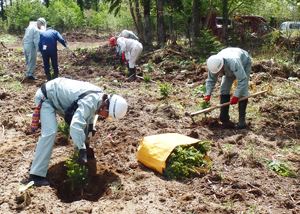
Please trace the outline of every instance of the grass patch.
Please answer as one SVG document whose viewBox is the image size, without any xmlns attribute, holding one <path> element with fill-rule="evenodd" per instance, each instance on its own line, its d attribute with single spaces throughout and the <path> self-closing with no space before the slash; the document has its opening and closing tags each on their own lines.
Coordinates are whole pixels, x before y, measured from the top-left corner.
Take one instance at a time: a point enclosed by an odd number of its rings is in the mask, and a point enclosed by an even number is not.
<svg viewBox="0 0 300 214">
<path fill-rule="evenodd" d="M 12 35 L 6 34 L 1 34 L 0 37 L 0 42 L 2 42 L 6 45 L 7 44 L 12 44 L 16 42 L 17 41 L 17 37 Z"/>
<path fill-rule="evenodd" d="M 275 172 L 275 173 L 284 177 L 296 177 L 296 173 L 285 163 L 281 161 L 277 160 L 268 160 L 268 168 Z"/>
</svg>

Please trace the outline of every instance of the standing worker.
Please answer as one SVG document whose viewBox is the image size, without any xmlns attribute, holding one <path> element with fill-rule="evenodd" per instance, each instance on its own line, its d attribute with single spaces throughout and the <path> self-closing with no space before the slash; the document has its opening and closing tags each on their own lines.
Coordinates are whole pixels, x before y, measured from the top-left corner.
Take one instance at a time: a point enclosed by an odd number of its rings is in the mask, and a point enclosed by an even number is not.
<svg viewBox="0 0 300 214">
<path fill-rule="evenodd" d="M 239 99 L 249 95 L 248 88 L 250 72 L 251 72 L 251 59 L 247 51 L 239 48 L 229 48 L 222 49 L 218 54 L 210 56 L 207 60 L 208 76 L 206 83 L 206 94 L 204 98 L 206 102 L 210 102 L 211 95 L 219 75 L 223 75 L 220 88 L 220 104 L 225 103 L 230 101 L 230 104 L 233 105 L 239 103 L 238 109 L 239 111 L 239 121 L 235 127 L 239 129 L 243 129 L 246 128 L 246 110 L 248 99 L 239 102 Z M 227 106 L 221 107 L 220 116 L 220 120 L 225 127 L 234 127 L 234 124 L 230 121 L 229 112 L 229 105 Z M 230 92 L 233 82 L 236 78 L 237 82 L 237 87 L 233 95 L 230 100 Z"/>
<path fill-rule="evenodd" d="M 130 38 L 130 39 L 139 40 L 139 38 L 131 31 L 125 29 L 125 30 L 122 31 L 119 35 L 119 37 Z"/>
<path fill-rule="evenodd" d="M 57 46 L 57 41 L 58 41 L 66 48 L 68 47 L 67 46 L 66 42 L 59 32 L 53 29 L 49 28 L 45 31 L 41 32 L 40 36 L 39 49 L 41 53 L 43 58 L 44 70 L 48 81 L 52 79 L 57 78 L 59 73 L 58 65 Z M 51 60 L 51 62 L 54 74 L 53 73 L 53 78 L 51 77 L 50 68 L 50 60 Z"/>
<path fill-rule="evenodd" d="M 30 22 L 29 26 L 26 29 L 23 39 L 23 48 L 25 57 L 26 65 L 26 78 L 30 80 L 36 80 L 35 74 L 36 62 L 38 47 L 39 42 L 40 38 L 40 31 L 42 27 L 46 27 L 46 20 L 43 18 L 39 18 L 38 17 L 37 22 Z"/>
<path fill-rule="evenodd" d="M 116 37 L 111 37 L 109 40 L 109 44 L 113 47 L 117 47 L 118 52 L 121 56 L 122 61 L 125 62 L 128 60 L 128 67 L 129 71 L 128 75 L 128 79 L 133 80 L 137 79 L 136 78 L 136 62 L 141 53 L 143 49 L 142 45 L 139 41 L 132 39 L 121 37 L 120 36 L 117 40 Z"/>
<path fill-rule="evenodd" d="M 125 99 L 118 95 L 113 94 L 109 95 L 103 92 L 101 88 L 87 82 L 80 81 L 63 78 L 57 78 L 47 82 L 41 88 L 37 90 L 35 97 L 35 104 L 37 105 L 34 116 L 33 114 L 32 131 L 34 131 L 38 127 L 34 123 L 39 121 L 38 115 L 40 115 L 41 129 L 41 135 L 37 144 L 33 161 L 31 166 L 29 178 L 25 179 L 23 183 L 34 181 L 34 185 L 39 186 L 49 185 L 46 176 L 51 155 L 57 131 L 57 126 L 56 113 L 66 116 L 66 111 L 76 101 L 78 106 L 70 120 L 70 135 L 75 145 L 79 152 L 79 163 L 83 164 L 87 163 L 87 150 L 85 142 L 91 129 L 95 116 L 98 115 L 103 119 L 111 118 L 114 119 L 120 119 L 124 117 L 128 109 L 128 105 Z M 40 110 L 40 114 L 36 110 Z"/>
</svg>

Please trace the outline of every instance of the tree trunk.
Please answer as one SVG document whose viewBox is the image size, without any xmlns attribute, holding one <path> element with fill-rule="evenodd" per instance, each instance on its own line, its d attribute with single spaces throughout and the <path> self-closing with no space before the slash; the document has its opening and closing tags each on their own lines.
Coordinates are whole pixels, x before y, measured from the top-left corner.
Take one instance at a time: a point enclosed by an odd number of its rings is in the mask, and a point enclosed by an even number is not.
<svg viewBox="0 0 300 214">
<path fill-rule="evenodd" d="M 134 12 L 134 9 L 132 4 L 132 0 L 129 0 L 129 7 L 132 18 L 134 22 L 135 27 L 138 31 L 138 25 L 136 16 Z"/>
<path fill-rule="evenodd" d="M 196 42 L 197 38 L 198 40 L 200 36 L 200 27 L 201 19 L 200 12 L 201 0 L 193 0 L 192 11 L 192 36 L 193 42 Z"/>
<path fill-rule="evenodd" d="M 139 0 L 135 0 L 135 12 L 137 20 L 137 27 L 138 25 L 137 31 L 139 36 L 142 41 L 144 41 L 144 35 L 143 28 L 142 17 L 140 11 L 140 9 Z"/>
<path fill-rule="evenodd" d="M 224 42 L 227 46 L 228 42 L 228 0 L 222 0 L 222 4 L 223 16 L 223 30 L 222 35 L 223 33 Z"/>
<path fill-rule="evenodd" d="M 144 45 L 146 50 L 152 48 L 152 32 L 150 16 L 151 6 L 151 0 L 145 0 L 143 1 L 144 15 L 144 37 L 145 45 Z"/>
<path fill-rule="evenodd" d="M 1 12 L 0 10 L 1 14 L 1 17 L 4 22 L 5 18 L 5 14 L 4 5 L 4 0 L 0 0 L 0 6 Z"/>
<path fill-rule="evenodd" d="M 165 43 L 165 34 L 164 19 L 164 15 L 163 0 L 156 0 L 157 8 L 157 37 L 158 45 L 159 47 L 163 47 Z"/>
<path fill-rule="evenodd" d="M 47 8 L 49 7 L 50 1 L 51 0 L 44 0 L 44 2 Z"/>
<path fill-rule="evenodd" d="M 84 4 L 83 0 L 77 0 L 77 4 L 80 8 L 80 9 L 83 13 L 84 8 Z"/>
</svg>

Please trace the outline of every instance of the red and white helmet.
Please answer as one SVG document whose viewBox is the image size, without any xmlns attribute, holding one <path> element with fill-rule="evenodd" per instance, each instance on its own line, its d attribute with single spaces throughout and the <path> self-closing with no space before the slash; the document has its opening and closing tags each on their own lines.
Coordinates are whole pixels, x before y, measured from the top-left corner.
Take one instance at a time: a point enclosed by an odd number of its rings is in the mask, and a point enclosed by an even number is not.
<svg viewBox="0 0 300 214">
<path fill-rule="evenodd" d="M 109 40 L 109 44 L 112 46 L 116 46 L 117 41 L 116 37 L 111 37 Z"/>
</svg>

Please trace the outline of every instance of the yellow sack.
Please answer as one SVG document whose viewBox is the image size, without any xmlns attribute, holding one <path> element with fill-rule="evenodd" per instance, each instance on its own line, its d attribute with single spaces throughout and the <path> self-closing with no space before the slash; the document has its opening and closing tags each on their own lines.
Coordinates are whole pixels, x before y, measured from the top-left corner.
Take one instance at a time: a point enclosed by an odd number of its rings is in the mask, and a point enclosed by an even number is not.
<svg viewBox="0 0 300 214">
<path fill-rule="evenodd" d="M 148 167 L 157 171 L 162 174 L 166 166 L 166 161 L 169 156 L 172 152 L 176 146 L 183 145 L 188 145 L 196 143 L 200 141 L 200 140 L 176 133 L 167 133 L 163 134 L 148 136 L 143 138 L 138 148 L 137 155 L 137 159 L 143 164 Z"/>
</svg>

